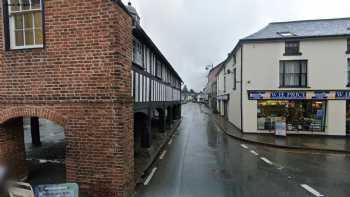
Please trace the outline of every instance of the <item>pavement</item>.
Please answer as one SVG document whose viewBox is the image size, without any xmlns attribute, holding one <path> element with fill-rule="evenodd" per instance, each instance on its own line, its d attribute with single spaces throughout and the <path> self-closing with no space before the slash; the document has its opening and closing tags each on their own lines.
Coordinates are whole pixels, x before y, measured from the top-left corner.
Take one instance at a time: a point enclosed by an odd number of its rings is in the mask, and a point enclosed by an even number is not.
<svg viewBox="0 0 350 197">
<path fill-rule="evenodd" d="M 251 143 L 255 143 L 279 148 L 284 148 L 305 150 L 324 151 L 336 152 L 345 153 L 350 153 L 350 137 L 338 136 L 334 136 L 298 135 L 290 135 L 286 137 L 278 137 L 272 134 L 247 134 L 243 133 L 237 128 L 232 124 L 226 120 L 221 116 L 207 112 L 207 113 L 211 115 L 220 128 L 226 132 L 230 136 L 243 141 Z"/>
<path fill-rule="evenodd" d="M 312 152 L 289 149 L 279 149 L 254 143 L 243 142 L 229 136 L 219 127 L 211 116 L 202 112 L 198 104 L 189 103 L 183 106 L 183 120 L 175 135 L 169 142 L 160 156 L 150 169 L 143 184 L 139 184 L 134 195 L 136 197 L 225 197 L 308 197 L 316 196 L 345 197 L 349 196 L 350 190 L 350 156 L 346 154 L 335 154 L 328 152 Z"/>
</svg>

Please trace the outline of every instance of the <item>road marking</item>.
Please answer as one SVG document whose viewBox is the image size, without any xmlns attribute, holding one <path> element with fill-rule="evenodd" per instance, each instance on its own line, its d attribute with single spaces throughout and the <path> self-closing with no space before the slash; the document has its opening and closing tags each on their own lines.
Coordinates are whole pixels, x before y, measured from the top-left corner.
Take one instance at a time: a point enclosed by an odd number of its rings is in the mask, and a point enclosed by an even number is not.
<svg viewBox="0 0 350 197">
<path fill-rule="evenodd" d="M 245 149 L 249 149 L 248 148 L 246 145 L 242 144 L 241 143 L 241 147 Z"/>
<path fill-rule="evenodd" d="M 253 155 L 258 156 L 259 154 L 253 150 L 250 151 Z"/>
<path fill-rule="evenodd" d="M 159 159 L 162 160 L 167 152 L 165 149 L 160 156 Z"/>
<path fill-rule="evenodd" d="M 168 141 L 168 145 L 171 145 L 173 141 L 173 139 L 170 139 L 169 143 Z"/>
<path fill-rule="evenodd" d="M 318 197 L 322 197 L 325 195 L 320 194 L 320 193 L 311 187 L 306 184 L 301 184 L 301 188 L 302 187 L 309 192 L 314 195 Z"/>
<path fill-rule="evenodd" d="M 264 157 L 261 157 L 261 161 L 262 160 L 266 163 L 272 165 L 273 163 L 271 161 Z"/>
<path fill-rule="evenodd" d="M 151 172 L 147 178 L 144 183 L 145 186 L 148 185 L 155 173 L 157 169 L 158 168 L 154 167 Z"/>
</svg>

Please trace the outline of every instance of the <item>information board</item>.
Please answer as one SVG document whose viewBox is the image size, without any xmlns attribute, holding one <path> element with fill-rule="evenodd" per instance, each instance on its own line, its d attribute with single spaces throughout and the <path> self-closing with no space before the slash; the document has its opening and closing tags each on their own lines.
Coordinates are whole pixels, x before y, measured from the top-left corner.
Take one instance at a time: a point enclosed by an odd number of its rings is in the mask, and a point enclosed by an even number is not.
<svg viewBox="0 0 350 197">
<path fill-rule="evenodd" d="M 276 122 L 275 125 L 275 135 L 277 136 L 281 136 L 286 137 L 287 135 L 286 123 L 284 122 Z"/>
<path fill-rule="evenodd" d="M 35 197 L 78 197 L 79 195 L 79 188 L 77 184 L 75 183 L 67 183 L 65 184 L 44 185 L 40 185 L 36 187 L 35 188 L 34 193 L 35 191 Z"/>
</svg>

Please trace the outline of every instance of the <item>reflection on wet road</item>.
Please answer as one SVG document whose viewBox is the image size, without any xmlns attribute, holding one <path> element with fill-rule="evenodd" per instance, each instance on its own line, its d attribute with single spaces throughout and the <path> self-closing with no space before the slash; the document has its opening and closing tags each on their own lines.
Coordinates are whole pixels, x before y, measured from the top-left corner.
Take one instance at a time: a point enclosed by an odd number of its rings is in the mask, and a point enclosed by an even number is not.
<svg viewBox="0 0 350 197">
<path fill-rule="evenodd" d="M 334 197 L 349 196 L 350 190 L 350 155 L 336 154 L 315 154 L 304 152 L 290 151 L 242 143 L 225 135 L 215 124 L 205 112 L 196 104 L 185 104 L 183 108 L 183 121 L 172 143 L 166 147 L 166 152 L 160 155 L 161 159 L 156 162 L 147 179 L 147 183 L 138 187 L 135 196 L 140 197 L 177 197 L 181 196 L 188 197 L 220 197 L 224 196 L 235 197 L 287 197 L 330 196 Z"/>
</svg>

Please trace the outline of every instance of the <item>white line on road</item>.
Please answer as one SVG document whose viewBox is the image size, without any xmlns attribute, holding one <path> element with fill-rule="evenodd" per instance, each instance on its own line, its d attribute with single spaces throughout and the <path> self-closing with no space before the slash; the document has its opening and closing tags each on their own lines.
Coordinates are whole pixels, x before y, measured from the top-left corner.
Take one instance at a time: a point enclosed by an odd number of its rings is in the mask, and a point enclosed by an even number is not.
<svg viewBox="0 0 350 197">
<path fill-rule="evenodd" d="M 144 183 L 145 186 L 148 185 L 155 173 L 157 169 L 156 167 L 154 168 L 153 168 L 151 172 L 147 178 Z"/>
<path fill-rule="evenodd" d="M 159 159 L 162 160 L 165 156 L 165 155 L 167 152 L 165 149 L 160 156 Z"/>
<path fill-rule="evenodd" d="M 264 157 L 261 157 L 261 161 L 262 160 L 266 163 L 272 165 L 274 164 L 271 162 L 271 161 Z"/>
<path fill-rule="evenodd" d="M 308 185 L 306 184 L 301 184 L 301 188 L 302 187 L 309 192 L 318 197 L 322 197 L 325 196 L 321 194 L 317 191 Z"/>
<path fill-rule="evenodd" d="M 169 143 L 168 141 L 168 145 L 171 145 L 173 141 L 173 139 L 170 139 Z"/>
<path fill-rule="evenodd" d="M 241 143 L 241 147 L 245 149 L 249 149 L 248 148 L 246 145 L 242 144 Z"/>
<path fill-rule="evenodd" d="M 258 156 L 259 154 L 253 150 L 250 151 L 253 155 Z"/>
</svg>

